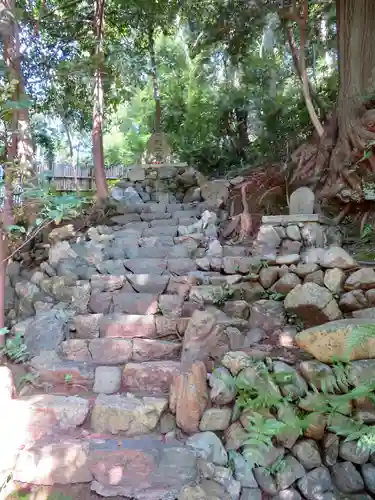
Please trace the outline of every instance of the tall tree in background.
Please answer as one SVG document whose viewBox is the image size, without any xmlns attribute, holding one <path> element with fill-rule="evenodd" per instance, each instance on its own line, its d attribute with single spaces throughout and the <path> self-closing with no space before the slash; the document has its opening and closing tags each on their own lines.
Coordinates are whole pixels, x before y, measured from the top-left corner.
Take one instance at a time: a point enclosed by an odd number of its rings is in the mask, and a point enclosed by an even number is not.
<svg viewBox="0 0 375 500">
<path fill-rule="evenodd" d="M 375 111 L 373 107 L 375 95 L 375 53 L 373 49 L 373 37 L 375 29 L 375 2 L 368 0 L 336 0 L 338 35 L 340 87 L 337 106 L 338 139 L 331 160 L 330 168 L 331 172 L 331 186 L 339 182 L 352 190 L 352 195 L 355 199 L 356 195 L 362 193 L 361 178 L 355 171 L 351 172 L 347 167 L 355 164 L 375 139 Z M 370 156 L 369 164 L 370 170 L 375 174 L 375 163 Z"/>
<path fill-rule="evenodd" d="M 95 0 L 94 5 L 94 26 L 96 39 L 95 58 L 94 92 L 92 138 L 93 157 L 97 194 L 98 200 L 105 200 L 108 195 L 108 189 L 105 172 L 104 163 L 103 136 L 104 103 L 103 80 L 104 42 L 104 6 L 105 0 Z"/>
<path fill-rule="evenodd" d="M 5 287 L 6 269 L 8 254 L 8 246 L 7 231 L 13 222 L 13 208 L 12 204 L 13 198 L 12 181 L 17 177 L 31 176 L 31 163 L 33 152 L 27 99 L 25 93 L 24 79 L 21 68 L 20 35 L 19 31 L 20 27 L 17 19 L 14 0 L 0 1 L 0 23 L 1 28 L 0 32 L 3 46 L 3 57 L 6 74 L 7 86 L 10 92 L 4 105 L 9 111 L 9 134 L 5 134 L 6 166 L 4 174 L 4 197 L 2 211 L 2 217 L 0 233 L 0 330 L 5 327 Z M 4 344 L 4 336 L 0 334 L 0 342 Z"/>
<path fill-rule="evenodd" d="M 157 72 L 157 66 L 155 48 L 155 35 L 154 28 L 150 22 L 148 29 L 148 47 L 150 59 L 150 69 L 152 81 L 153 88 L 153 92 L 155 104 L 155 108 L 154 133 L 161 133 L 161 114 L 162 116 L 161 102 Z"/>
<path fill-rule="evenodd" d="M 373 49 L 373 31 L 375 27 L 375 3 L 370 0 L 336 0 L 336 21 L 339 76 L 339 91 L 336 107 L 326 121 L 323 134 L 309 145 L 303 145 L 294 153 L 293 158 L 298 167 L 294 179 L 300 179 L 305 183 L 310 180 L 317 189 L 322 201 L 331 200 L 336 197 L 347 204 L 346 210 L 341 213 L 339 218 L 346 213 L 352 202 L 358 203 L 375 198 L 375 193 L 365 187 L 372 185 L 375 172 L 375 162 L 373 158 L 373 150 L 375 142 L 375 111 L 374 107 L 375 91 L 374 77 L 375 63 L 375 55 Z M 307 11 L 308 0 L 303 0 L 297 4 Z M 302 40 L 300 57 L 302 61 L 305 56 Z M 298 15 L 297 25 L 301 23 L 302 16 Z"/>
</svg>

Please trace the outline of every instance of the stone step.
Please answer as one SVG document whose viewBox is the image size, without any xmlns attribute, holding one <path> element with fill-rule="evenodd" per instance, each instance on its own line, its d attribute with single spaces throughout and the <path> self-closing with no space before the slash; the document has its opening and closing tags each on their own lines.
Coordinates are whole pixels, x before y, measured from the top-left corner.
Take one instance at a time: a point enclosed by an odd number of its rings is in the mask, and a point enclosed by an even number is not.
<svg viewBox="0 0 375 500">
<path fill-rule="evenodd" d="M 162 394 L 168 394 L 173 378 L 181 373 L 181 362 L 168 360 L 166 361 L 154 361 L 139 363 L 127 363 L 123 371 L 122 387 L 124 391 L 133 393 Z"/>
<path fill-rule="evenodd" d="M 55 351 L 43 351 L 42 353 L 32 358 L 30 362 L 30 369 L 37 377 L 38 384 L 42 384 L 46 391 L 50 391 L 54 386 L 58 385 L 62 386 L 66 385 L 79 387 L 90 391 L 94 386 L 95 369 L 93 365 L 83 362 L 79 362 L 61 359 Z"/>
<path fill-rule="evenodd" d="M 125 268 L 125 272 L 130 272 L 134 274 L 143 274 L 147 273 L 157 275 L 162 275 L 167 271 L 172 274 L 181 276 L 197 270 L 197 266 L 194 260 L 189 258 L 170 258 L 166 259 L 148 258 L 134 258 L 132 259 L 126 259 L 122 262 Z"/>
<path fill-rule="evenodd" d="M 50 439 L 36 441 L 30 448 L 21 450 L 16 458 L 13 473 L 13 480 L 25 483 L 41 485 L 65 484 L 91 483 L 91 490 L 105 497 L 145 498 L 177 498 L 182 488 L 199 480 L 197 460 L 194 450 L 173 439 L 164 440 L 155 436 L 145 436 L 140 438 L 98 437 L 88 435 L 85 439 L 75 438 L 66 433 L 54 434 Z"/>
<path fill-rule="evenodd" d="M 167 360 L 180 360 L 181 344 L 182 343 L 164 340 L 139 338 L 130 339 L 120 338 L 99 338 L 91 340 L 75 339 L 71 339 L 63 341 L 60 346 L 58 353 L 63 360 L 68 360 L 78 362 L 83 362 L 96 365 L 121 365 L 131 361 L 137 362 Z"/>
<path fill-rule="evenodd" d="M 98 320 L 99 336 L 103 338 L 123 338 L 127 339 L 140 338 L 156 339 L 170 335 L 178 335 L 184 327 L 186 322 L 184 318 L 176 318 L 157 315 L 142 315 L 130 314 L 113 313 L 103 316 Z"/>
<path fill-rule="evenodd" d="M 189 214 L 198 215 L 208 209 L 208 205 L 206 202 L 180 203 L 169 203 L 169 204 L 153 202 L 147 202 L 145 203 L 124 207 L 124 215 L 134 217 L 132 220 L 137 220 L 136 215 L 140 216 L 141 218 L 148 214 L 156 215 L 165 214 L 170 214 L 174 217 L 182 216 L 185 217 L 191 215 Z M 119 205 L 118 212 L 122 209 Z"/>
<path fill-rule="evenodd" d="M 150 296 L 169 295 L 178 295 L 187 299 L 189 292 L 192 287 L 206 286 L 231 288 L 235 292 L 239 289 L 261 289 L 260 285 L 246 281 L 242 282 L 243 278 L 241 275 L 222 275 L 222 273 L 201 271 L 193 271 L 188 274 L 178 275 L 165 274 L 161 275 L 151 273 L 137 274 L 113 275 L 102 275 L 96 274 L 91 277 L 91 287 L 92 289 L 88 306 L 90 312 L 95 313 L 102 313 L 106 314 L 113 310 L 115 306 L 118 311 L 121 307 L 129 307 L 125 305 L 130 300 L 132 295 L 148 295 L 146 300 L 149 306 Z M 178 272 L 178 267 L 189 266 L 190 262 L 183 259 L 170 261 L 170 269 Z M 235 297 L 240 299 L 243 297 Z"/>
<path fill-rule="evenodd" d="M 133 349 L 134 359 L 146 359 L 147 355 L 155 359 L 158 355 L 162 355 L 167 359 L 140 362 L 134 361 L 122 362 L 122 366 L 112 366 L 108 363 L 96 366 L 92 363 L 60 358 L 56 352 L 46 351 L 32 359 L 30 363 L 30 371 L 36 375 L 37 386 L 49 393 L 56 392 L 57 388 L 65 394 L 68 389 L 72 389 L 72 393 L 90 391 L 103 392 L 103 373 L 107 370 L 110 374 L 112 389 L 108 392 L 130 392 L 138 394 L 168 394 L 169 388 L 174 376 L 180 373 L 181 365 L 178 355 L 181 346 L 168 344 L 163 345 L 145 341 L 143 338 L 141 342 L 137 342 Z M 112 360 L 115 361 L 116 352 Z"/>
</svg>

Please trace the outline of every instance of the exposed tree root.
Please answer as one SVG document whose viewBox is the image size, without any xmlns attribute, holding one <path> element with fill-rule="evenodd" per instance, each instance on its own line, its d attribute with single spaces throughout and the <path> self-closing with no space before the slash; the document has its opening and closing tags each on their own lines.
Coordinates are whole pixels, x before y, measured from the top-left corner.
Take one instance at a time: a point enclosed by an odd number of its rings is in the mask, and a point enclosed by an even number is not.
<svg viewBox="0 0 375 500">
<path fill-rule="evenodd" d="M 375 125 L 375 109 L 370 108 L 375 102 L 362 109 L 362 115 L 349 123 L 345 128 L 345 134 L 338 130 L 336 113 L 332 113 L 323 124 L 324 134 L 320 140 L 317 133 L 313 134 L 311 141 L 300 146 L 291 156 L 291 161 L 282 168 L 280 165 L 264 165 L 262 169 L 249 172 L 243 183 L 232 188 L 229 206 L 230 208 L 231 220 L 221 233 L 221 239 L 231 238 L 230 242 L 243 242 L 250 239 L 257 230 L 262 215 L 260 208 L 267 214 L 267 202 L 273 202 L 280 193 L 284 200 L 288 193 L 302 185 L 311 187 L 315 191 L 319 205 L 324 209 L 328 206 L 337 205 L 338 213 L 334 220 L 339 225 L 348 214 L 356 214 L 359 224 L 363 230 L 369 215 L 375 208 Z M 275 213 L 276 206 L 270 212 Z"/>
<path fill-rule="evenodd" d="M 279 165 L 268 164 L 256 169 L 251 169 L 245 176 L 244 182 L 233 187 L 231 191 L 228 206 L 231 219 L 222 230 L 219 238 L 222 240 L 232 237 L 227 243 L 243 242 L 251 240 L 260 225 L 262 215 L 267 211 L 267 206 L 270 201 L 274 201 L 279 194 L 284 201 L 285 195 L 285 176 Z"/>
<path fill-rule="evenodd" d="M 332 115 L 325 125 L 325 134 L 319 142 L 314 136 L 311 142 L 300 146 L 292 155 L 292 165 L 289 174 L 289 182 L 293 188 L 302 183 L 311 187 L 316 193 L 317 197 L 322 204 L 330 203 L 334 200 L 345 204 L 345 208 L 341 210 L 335 220 L 339 223 L 351 210 L 358 208 L 358 204 L 364 204 L 362 211 L 368 211 L 368 201 L 375 201 L 375 109 L 364 109 L 361 117 L 355 119 L 348 123 L 345 130 L 338 133 L 336 116 Z"/>
</svg>

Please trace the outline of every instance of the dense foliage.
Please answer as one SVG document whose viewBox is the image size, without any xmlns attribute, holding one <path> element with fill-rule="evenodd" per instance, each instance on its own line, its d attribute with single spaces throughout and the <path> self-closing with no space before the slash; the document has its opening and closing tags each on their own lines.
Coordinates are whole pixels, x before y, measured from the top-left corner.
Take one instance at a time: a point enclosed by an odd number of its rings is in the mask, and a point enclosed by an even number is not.
<svg viewBox="0 0 375 500">
<path fill-rule="evenodd" d="M 181 160 L 193 163 L 209 174 L 222 173 L 286 156 L 312 129 L 286 36 L 285 22 L 280 20 L 274 7 L 261 1 L 251 3 L 240 0 L 184 2 L 182 6 L 173 0 L 159 2 L 107 0 L 105 4 L 105 38 L 104 85 L 106 126 L 104 140 L 106 164 L 129 163 L 139 160 L 153 127 L 155 115 L 154 84 L 151 74 L 155 63 L 161 102 L 161 123 L 172 147 Z M 50 159 L 71 160 L 72 151 L 78 162 L 88 161 L 91 155 L 90 134 L 92 123 L 92 83 L 95 67 L 95 44 L 92 21 L 93 9 L 91 2 L 69 2 L 65 0 L 26 3 L 20 12 L 24 47 L 22 66 L 28 94 L 32 97 L 31 111 L 34 135 L 40 155 Z M 319 99 L 321 116 L 331 107 L 336 91 L 335 19 L 333 5 L 324 3 L 311 6 L 308 43 L 306 54 L 309 77 Z M 150 33 L 155 50 L 155 62 L 150 56 Z M 298 30 L 294 31 L 298 48 Z"/>
</svg>

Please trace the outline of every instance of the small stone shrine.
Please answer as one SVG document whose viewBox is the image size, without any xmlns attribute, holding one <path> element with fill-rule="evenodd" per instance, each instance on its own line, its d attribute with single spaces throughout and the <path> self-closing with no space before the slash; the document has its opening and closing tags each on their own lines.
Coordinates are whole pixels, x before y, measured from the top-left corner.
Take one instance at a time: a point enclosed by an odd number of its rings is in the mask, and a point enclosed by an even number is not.
<svg viewBox="0 0 375 500">
<path fill-rule="evenodd" d="M 302 187 L 294 191 L 290 197 L 288 215 L 275 215 L 262 217 L 262 224 L 259 230 L 253 249 L 253 254 L 261 256 L 268 260 L 272 260 L 274 257 L 283 256 L 298 256 L 313 248 L 327 248 L 332 245 L 341 245 L 341 234 L 332 219 L 319 214 L 314 213 L 315 200 L 315 196 L 312 190 L 306 187 Z"/>
</svg>

